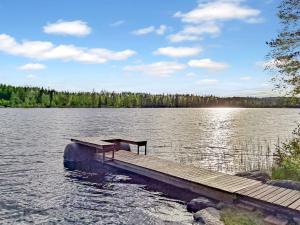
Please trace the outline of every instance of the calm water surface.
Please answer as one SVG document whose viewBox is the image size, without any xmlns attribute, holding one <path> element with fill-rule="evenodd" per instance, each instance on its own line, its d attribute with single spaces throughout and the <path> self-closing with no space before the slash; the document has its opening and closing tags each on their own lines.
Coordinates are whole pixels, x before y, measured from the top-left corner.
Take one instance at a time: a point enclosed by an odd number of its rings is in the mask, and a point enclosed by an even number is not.
<svg viewBox="0 0 300 225">
<path fill-rule="evenodd" d="M 191 164 L 231 173 L 248 168 L 267 168 L 271 162 L 269 157 L 256 158 L 260 154 L 270 154 L 274 149 L 274 145 L 278 139 L 283 140 L 288 137 L 300 118 L 298 109 L 224 109 L 217 109 L 0 109 L 0 224 L 144 224 L 192 224 L 192 215 L 186 212 L 185 205 L 181 202 L 154 190 L 144 183 L 142 178 L 107 169 L 100 170 L 96 173 L 69 170 L 63 166 L 63 151 L 70 137 L 106 135 L 116 136 L 121 135 L 136 137 L 148 140 L 149 154 L 179 162 L 183 164 Z"/>
</svg>

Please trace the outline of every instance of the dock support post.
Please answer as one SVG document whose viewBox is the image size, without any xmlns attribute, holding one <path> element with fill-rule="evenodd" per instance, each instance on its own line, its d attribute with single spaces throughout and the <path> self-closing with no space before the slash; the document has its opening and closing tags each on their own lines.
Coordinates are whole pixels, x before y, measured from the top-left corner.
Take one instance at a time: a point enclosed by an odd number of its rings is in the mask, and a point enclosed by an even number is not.
<svg viewBox="0 0 300 225">
<path fill-rule="evenodd" d="M 138 144 L 137 154 L 139 154 L 139 148 L 140 146 Z"/>
<path fill-rule="evenodd" d="M 146 155 L 147 153 L 147 144 L 145 144 L 145 148 L 144 146 L 145 150 L 144 154 Z"/>
</svg>

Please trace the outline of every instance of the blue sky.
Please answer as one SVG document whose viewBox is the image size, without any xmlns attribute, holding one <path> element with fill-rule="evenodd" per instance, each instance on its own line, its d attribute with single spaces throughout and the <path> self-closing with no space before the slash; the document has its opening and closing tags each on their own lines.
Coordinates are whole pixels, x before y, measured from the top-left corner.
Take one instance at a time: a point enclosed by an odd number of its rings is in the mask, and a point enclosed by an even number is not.
<svg viewBox="0 0 300 225">
<path fill-rule="evenodd" d="M 85 91 L 123 91 L 161 93 L 179 93 L 212 94 L 222 96 L 273 96 L 269 73 L 263 70 L 263 66 L 266 62 L 265 57 L 269 50 L 265 43 L 276 35 L 279 25 L 275 10 L 280 0 L 216 0 L 210 1 L 184 0 L 101 0 L 78 1 L 68 0 L 29 0 L 25 1 L 9 0 L 0 0 L 0 83 L 48 87 L 60 90 Z"/>
</svg>

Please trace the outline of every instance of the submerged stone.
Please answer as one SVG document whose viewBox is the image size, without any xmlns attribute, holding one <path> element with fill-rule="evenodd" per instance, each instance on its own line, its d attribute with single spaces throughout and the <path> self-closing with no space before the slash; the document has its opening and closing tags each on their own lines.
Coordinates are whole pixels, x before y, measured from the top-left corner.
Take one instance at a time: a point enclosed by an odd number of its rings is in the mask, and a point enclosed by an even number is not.
<svg viewBox="0 0 300 225">
<path fill-rule="evenodd" d="M 264 222 L 269 225 L 286 225 L 288 224 L 288 220 L 279 218 L 272 215 L 268 215 L 270 216 L 265 217 Z"/>
<path fill-rule="evenodd" d="M 190 212 L 196 212 L 202 209 L 209 207 L 216 207 L 215 203 L 209 199 L 204 197 L 197 197 L 199 198 L 192 199 L 187 205 L 187 210 Z"/>
<path fill-rule="evenodd" d="M 296 217 L 293 217 L 293 221 L 298 225 L 300 225 L 300 216 L 298 217 L 294 216 Z"/>
<path fill-rule="evenodd" d="M 285 188 L 296 190 L 300 191 L 300 183 L 299 181 L 285 180 L 273 180 L 266 182 L 271 185 Z"/>
<path fill-rule="evenodd" d="M 271 179 L 270 175 L 269 174 L 269 173 L 262 171 L 258 170 L 255 170 L 251 171 L 241 172 L 234 174 L 237 176 L 243 177 L 256 180 L 261 181 L 265 183 Z"/>
<path fill-rule="evenodd" d="M 195 221 L 199 222 L 206 225 L 224 225 L 224 223 L 220 220 L 221 216 L 220 215 L 220 211 L 214 208 L 210 207 L 203 209 L 195 213 L 194 216 Z"/>
<path fill-rule="evenodd" d="M 95 159 L 95 148 L 90 147 L 86 146 L 76 143 L 70 143 L 65 147 L 64 156 L 64 162 L 72 163 L 76 163 L 81 162 L 91 161 Z"/>
</svg>

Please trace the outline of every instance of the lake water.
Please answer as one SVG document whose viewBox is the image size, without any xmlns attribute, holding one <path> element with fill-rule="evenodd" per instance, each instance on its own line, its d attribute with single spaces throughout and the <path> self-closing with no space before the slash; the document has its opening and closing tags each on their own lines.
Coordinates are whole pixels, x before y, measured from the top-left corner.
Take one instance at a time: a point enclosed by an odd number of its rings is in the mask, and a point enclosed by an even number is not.
<svg viewBox="0 0 300 225">
<path fill-rule="evenodd" d="M 153 155 L 186 164 L 191 164 L 230 173 L 251 168 L 269 168 L 272 162 L 272 157 L 262 156 L 271 154 L 278 139 L 283 140 L 289 137 L 292 131 L 296 126 L 296 122 L 300 120 L 299 109 L 251 109 L 219 108 L 215 109 L 0 109 L 0 223 L 5 224 L 147 224 L 192 224 L 192 215 L 186 212 L 183 202 L 173 199 L 168 195 L 159 192 L 140 177 L 109 169 L 99 169 L 97 173 L 69 170 L 63 166 L 63 150 L 71 137 L 106 135 L 111 136 L 123 135 L 148 140 L 148 154 Z"/>
</svg>

